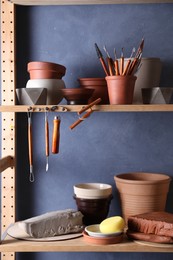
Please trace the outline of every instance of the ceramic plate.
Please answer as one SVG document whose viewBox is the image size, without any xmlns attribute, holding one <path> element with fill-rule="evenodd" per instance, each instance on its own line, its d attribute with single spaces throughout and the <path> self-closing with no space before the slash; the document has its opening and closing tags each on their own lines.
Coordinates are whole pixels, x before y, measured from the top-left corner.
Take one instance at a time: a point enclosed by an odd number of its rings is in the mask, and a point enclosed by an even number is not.
<svg viewBox="0 0 173 260">
<path fill-rule="evenodd" d="M 96 237 L 114 237 L 119 235 L 123 233 L 123 231 L 112 233 L 103 233 L 100 231 L 99 224 L 95 224 L 97 225 L 92 225 L 85 227 L 85 231 L 89 236 Z"/>
<path fill-rule="evenodd" d="M 156 243 L 144 241 L 138 240 L 134 240 L 134 242 L 141 245 L 145 245 L 154 247 L 169 248 L 173 248 L 173 244 L 168 244 L 160 243 Z"/>
<path fill-rule="evenodd" d="M 42 238 L 34 238 L 29 236 L 25 231 L 18 227 L 17 221 L 15 224 L 10 227 L 7 231 L 7 234 L 12 237 L 18 239 L 32 241 L 46 241 L 44 242 L 53 241 L 58 241 L 71 239 L 76 238 L 82 236 L 82 233 L 78 233 L 62 235 L 58 236 Z"/>
</svg>

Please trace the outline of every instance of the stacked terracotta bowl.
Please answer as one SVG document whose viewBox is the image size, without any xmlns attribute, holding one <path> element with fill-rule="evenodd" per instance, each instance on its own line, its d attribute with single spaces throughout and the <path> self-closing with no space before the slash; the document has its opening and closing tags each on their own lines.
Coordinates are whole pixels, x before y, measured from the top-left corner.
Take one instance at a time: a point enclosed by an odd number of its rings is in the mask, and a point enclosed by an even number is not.
<svg viewBox="0 0 173 260">
<path fill-rule="evenodd" d="M 80 183 L 82 184 L 78 184 L 74 185 L 74 199 L 75 199 L 78 210 L 84 215 L 83 221 L 85 225 L 98 224 L 107 217 L 109 210 L 110 205 L 112 198 L 112 186 L 108 184 L 98 183 Z"/>
<path fill-rule="evenodd" d="M 62 78 L 65 74 L 66 70 L 66 68 L 62 65 L 50 62 L 38 61 L 33 61 L 28 63 L 27 68 L 28 71 L 30 75 L 30 81 L 29 79 L 26 85 L 26 88 L 33 88 L 31 89 L 38 88 L 47 89 L 47 95 L 46 104 L 51 105 L 55 105 L 59 103 L 60 103 L 63 98 L 63 94 L 60 90 L 65 88 L 65 84 Z"/>
</svg>

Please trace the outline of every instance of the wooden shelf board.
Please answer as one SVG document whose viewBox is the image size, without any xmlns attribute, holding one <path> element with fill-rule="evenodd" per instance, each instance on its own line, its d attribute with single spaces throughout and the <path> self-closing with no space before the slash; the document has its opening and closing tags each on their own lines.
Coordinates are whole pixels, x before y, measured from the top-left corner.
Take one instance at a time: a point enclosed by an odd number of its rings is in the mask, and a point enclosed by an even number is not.
<svg viewBox="0 0 173 260">
<path fill-rule="evenodd" d="M 169 253 L 173 252 L 173 246 L 168 248 L 166 247 L 156 247 L 146 246 L 140 245 L 134 242 L 130 242 L 125 239 L 124 242 L 118 244 L 106 245 L 97 245 L 86 243 L 83 237 L 69 240 L 49 242 L 41 242 L 25 241 L 13 239 L 7 236 L 6 240 L 4 240 L 0 246 L 0 251 L 3 252 L 58 252 L 165 252 Z"/>
<path fill-rule="evenodd" d="M 93 106 L 93 110 L 97 112 L 173 112 L 173 104 L 165 105 L 166 104 L 160 105 L 162 104 L 148 105 L 142 105 L 144 104 L 138 105 L 133 104 L 131 105 L 97 105 Z M 13 106 L 3 105 L 5 106 L 0 106 L 0 112 L 27 112 L 30 106 L 19 105 Z M 85 105 L 57 105 L 55 112 L 77 112 L 81 110 Z M 51 112 L 51 107 L 55 107 L 53 105 L 49 106 L 45 105 L 41 105 L 37 106 L 31 106 L 34 112 L 44 112 L 46 107 L 48 107 Z"/>
<path fill-rule="evenodd" d="M 81 5 L 98 4 L 137 4 L 158 3 L 173 3 L 173 0 L 8 0 L 11 2 L 15 4 L 24 5 Z"/>
</svg>

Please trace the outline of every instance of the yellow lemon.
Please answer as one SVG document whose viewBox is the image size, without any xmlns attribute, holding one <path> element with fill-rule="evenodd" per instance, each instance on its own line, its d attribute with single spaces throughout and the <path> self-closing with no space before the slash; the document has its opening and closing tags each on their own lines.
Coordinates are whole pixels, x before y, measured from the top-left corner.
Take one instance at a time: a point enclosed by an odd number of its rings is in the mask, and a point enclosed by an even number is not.
<svg viewBox="0 0 173 260">
<path fill-rule="evenodd" d="M 100 231 L 103 233 L 113 233 L 118 232 L 123 230 L 125 226 L 125 222 L 123 218 L 120 216 L 114 216 L 109 218 L 108 218 L 104 220 L 101 222 L 99 228 L 100 226 Z"/>
</svg>

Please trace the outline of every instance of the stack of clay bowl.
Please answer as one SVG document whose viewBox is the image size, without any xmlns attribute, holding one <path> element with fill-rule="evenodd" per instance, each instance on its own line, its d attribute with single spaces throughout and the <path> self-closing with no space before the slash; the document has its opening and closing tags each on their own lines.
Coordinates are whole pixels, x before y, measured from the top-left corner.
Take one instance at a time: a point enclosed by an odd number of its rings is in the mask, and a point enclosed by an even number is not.
<svg viewBox="0 0 173 260">
<path fill-rule="evenodd" d="M 38 88 L 47 89 L 47 95 L 46 104 L 49 105 L 55 105 L 59 103 L 60 103 L 63 98 L 63 94 L 60 90 L 65 88 L 65 84 L 62 78 L 65 75 L 66 69 L 63 65 L 58 64 L 50 62 L 36 61 L 32 61 L 34 62 L 29 62 L 27 66 L 27 69 L 30 75 L 30 81 L 29 79 L 26 85 L 26 88 Z"/>
<path fill-rule="evenodd" d="M 112 199 L 112 186 L 108 184 L 98 183 L 80 183 L 82 184 L 78 184 L 74 185 L 74 198 L 76 202 L 77 208 L 84 216 L 83 221 L 85 225 L 98 224 L 107 217 L 109 211 L 109 207 Z"/>
</svg>

